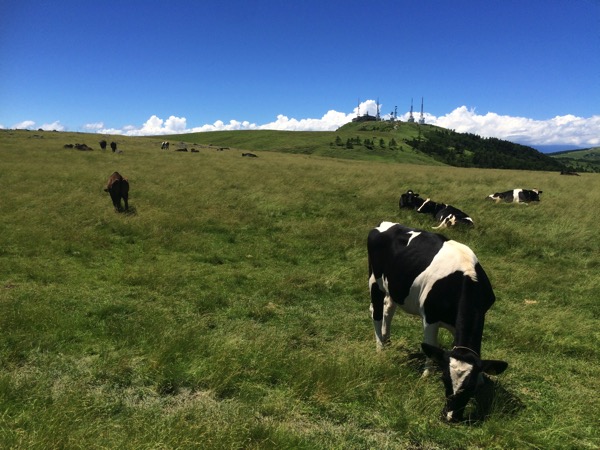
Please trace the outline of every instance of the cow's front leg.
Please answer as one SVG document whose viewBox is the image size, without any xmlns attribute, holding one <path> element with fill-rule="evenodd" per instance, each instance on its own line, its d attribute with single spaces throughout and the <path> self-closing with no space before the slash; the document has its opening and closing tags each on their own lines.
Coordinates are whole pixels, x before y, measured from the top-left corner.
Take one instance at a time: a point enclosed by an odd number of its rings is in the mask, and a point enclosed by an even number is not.
<svg viewBox="0 0 600 450">
<path fill-rule="evenodd" d="M 439 323 L 429 324 L 423 319 L 424 334 L 424 338 L 423 342 L 432 346 L 439 347 L 438 339 Z M 434 361 L 428 357 L 426 357 L 425 366 L 424 371 L 422 377 L 426 377 L 430 375 L 434 368 Z"/>
<path fill-rule="evenodd" d="M 393 301 L 389 295 L 385 297 L 384 304 L 384 308 L 382 330 L 382 339 L 384 344 L 389 343 L 391 330 L 391 323 L 398 305 Z"/>
</svg>

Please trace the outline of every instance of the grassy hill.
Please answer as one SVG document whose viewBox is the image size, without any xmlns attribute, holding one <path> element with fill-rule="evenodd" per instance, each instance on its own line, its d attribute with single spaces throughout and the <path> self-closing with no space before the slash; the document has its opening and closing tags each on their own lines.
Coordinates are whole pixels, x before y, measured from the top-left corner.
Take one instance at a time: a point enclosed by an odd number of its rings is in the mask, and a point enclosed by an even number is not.
<svg viewBox="0 0 600 450">
<path fill-rule="evenodd" d="M 390 161 L 415 164 L 445 165 L 468 167 L 522 169 L 533 170 L 564 170 L 562 163 L 532 148 L 497 139 L 486 139 L 475 135 L 459 133 L 430 125 L 419 125 L 415 123 L 379 121 L 371 122 L 348 123 L 334 132 L 298 132 L 263 130 L 198 133 L 167 136 L 166 139 L 186 145 L 189 143 L 254 150 L 263 150 L 375 161 Z"/>
<path fill-rule="evenodd" d="M 600 176 L 563 177 L 554 172 L 463 168 L 355 160 L 257 150 L 258 159 L 241 158 L 240 152 L 201 147 L 198 153 L 160 151 L 161 138 L 114 137 L 123 153 L 66 149 L 63 144 L 85 143 L 96 148 L 99 135 L 1 130 L 0 135 L 0 179 L 4 188 L 0 213 L 0 448 L 178 448 L 311 449 L 352 448 L 514 448 L 591 449 L 600 447 L 599 405 L 598 264 L 597 213 L 587 205 L 600 201 Z M 431 218 L 398 208 L 398 195 L 410 188 L 439 201 L 451 202 L 475 219 L 474 229 L 451 228 L 443 233 L 473 248 L 496 289 L 497 301 L 486 317 L 482 356 L 509 361 L 509 369 L 491 384 L 495 393 L 488 418 L 473 425 L 448 426 L 440 420 L 444 392 L 438 376 L 421 379 L 419 349 L 422 338 L 421 322 L 398 311 L 392 329 L 392 346 L 377 354 L 369 311 L 366 251 L 366 233 L 384 219 L 429 229 Z M 103 186 L 115 169 L 131 179 L 130 214 L 116 214 Z M 483 199 L 487 194 L 519 186 L 543 189 L 542 202 L 530 205 L 494 204 Z M 443 345 L 450 345 L 450 335 L 441 333 Z"/>
<path fill-rule="evenodd" d="M 572 171 L 593 172 L 600 173 L 600 147 L 596 147 L 592 148 L 557 152 L 548 155 L 560 161 Z"/>
</svg>

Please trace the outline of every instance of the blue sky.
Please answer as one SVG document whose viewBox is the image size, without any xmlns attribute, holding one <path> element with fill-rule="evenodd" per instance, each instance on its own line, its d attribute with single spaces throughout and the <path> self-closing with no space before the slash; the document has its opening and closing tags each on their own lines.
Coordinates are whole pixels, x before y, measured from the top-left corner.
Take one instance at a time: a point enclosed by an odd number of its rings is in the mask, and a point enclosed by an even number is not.
<svg viewBox="0 0 600 450">
<path fill-rule="evenodd" d="M 405 119 L 412 99 L 418 116 L 423 96 L 426 122 L 461 131 L 532 144 L 559 144 L 588 147 L 600 145 L 600 0 L 444 0 L 296 1 L 60 0 L 54 1 L 0 0 L 0 127 L 80 131 L 136 135 L 229 129 L 333 130 L 355 116 L 360 99 L 360 113 L 375 112 L 375 100 L 380 100 L 384 116 L 397 108 L 399 117 Z"/>
</svg>

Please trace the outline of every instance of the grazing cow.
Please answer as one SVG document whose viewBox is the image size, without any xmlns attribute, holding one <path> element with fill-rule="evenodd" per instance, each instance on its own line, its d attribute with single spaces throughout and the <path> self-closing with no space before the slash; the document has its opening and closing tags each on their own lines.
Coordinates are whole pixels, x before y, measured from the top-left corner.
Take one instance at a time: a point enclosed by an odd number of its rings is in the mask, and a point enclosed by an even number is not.
<svg viewBox="0 0 600 450">
<path fill-rule="evenodd" d="M 427 198 L 416 211 L 420 213 L 432 214 L 436 220 L 440 223 L 437 227 L 431 227 L 437 229 L 455 225 L 458 223 L 474 226 L 473 220 L 464 212 L 450 205 L 446 204 L 436 203 Z"/>
<path fill-rule="evenodd" d="M 424 332 L 422 348 L 427 357 L 425 376 L 429 373 L 432 360 L 441 365 L 443 371 L 442 378 L 445 386 L 446 400 L 443 416 L 447 421 L 461 421 L 467 403 L 483 380 L 482 373 L 501 374 L 508 366 L 507 362 L 480 359 L 485 313 L 496 300 L 489 279 L 472 250 L 464 245 L 438 234 L 411 228 L 391 222 L 383 222 L 368 234 L 369 287 L 371 298 L 370 309 L 374 326 L 377 348 L 381 348 L 389 342 L 391 322 L 398 304 L 405 312 L 422 317 Z M 439 348 L 438 333 L 440 326 L 448 329 L 454 336 L 453 348 L 447 352 Z"/>
<path fill-rule="evenodd" d="M 117 149 L 117 143 L 115 143 L 114 141 L 110 143 L 110 145 L 112 152 L 115 152 Z"/>
<path fill-rule="evenodd" d="M 258 156 L 256 154 L 250 153 L 242 153 L 242 157 L 246 157 L 257 158 Z"/>
<path fill-rule="evenodd" d="M 419 207 L 423 204 L 424 200 L 420 198 L 418 193 L 414 193 L 412 190 L 408 190 L 406 193 L 401 195 L 399 202 L 399 208 L 411 208 L 415 209 Z"/>
<path fill-rule="evenodd" d="M 492 194 L 486 198 L 493 200 L 497 203 L 504 201 L 504 202 L 525 203 L 533 201 L 540 201 L 539 195 L 542 194 L 543 191 L 536 189 L 529 190 L 525 189 L 514 189 L 508 191 Z"/>
<path fill-rule="evenodd" d="M 126 211 L 128 211 L 128 200 L 129 184 L 127 179 L 122 177 L 118 172 L 115 172 L 109 177 L 106 188 L 103 190 L 109 193 L 116 212 L 123 211 L 121 207 L 121 199 L 123 199 L 124 205 L 124 211 Z"/>
</svg>

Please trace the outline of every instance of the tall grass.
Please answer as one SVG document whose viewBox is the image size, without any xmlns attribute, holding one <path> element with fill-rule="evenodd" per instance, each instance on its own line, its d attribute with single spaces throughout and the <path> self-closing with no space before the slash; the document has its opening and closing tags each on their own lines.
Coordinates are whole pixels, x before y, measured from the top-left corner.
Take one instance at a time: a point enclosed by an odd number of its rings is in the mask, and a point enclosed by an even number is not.
<svg viewBox="0 0 600 450">
<path fill-rule="evenodd" d="M 118 138 L 123 154 L 62 149 L 64 143 L 84 142 L 94 147 L 94 135 L 21 132 L 0 131 L 0 180 L 5 189 L 0 208 L 0 448 L 597 448 L 599 407 L 598 259 L 597 214 L 593 206 L 600 200 L 599 176 L 563 177 L 555 173 L 465 169 L 340 160 L 259 151 L 256 159 L 241 158 L 239 151 L 163 152 L 156 138 Z M 483 357 L 508 360 L 510 369 L 491 385 L 495 393 L 488 418 L 473 425 L 450 426 L 439 420 L 444 391 L 438 377 L 421 379 L 418 352 L 423 332 L 418 320 L 398 313 L 392 332 L 393 346 L 386 352 L 376 353 L 368 306 L 365 240 L 369 229 L 385 219 L 427 229 L 434 224 L 429 217 L 398 209 L 398 196 L 408 188 L 463 209 L 475 219 L 475 229 L 455 228 L 443 233 L 472 247 L 492 280 L 498 300 L 488 314 L 483 345 Z M 115 169 L 131 180 L 130 214 L 117 214 L 102 187 Z M 515 187 L 538 187 L 544 191 L 539 205 L 492 204 L 484 199 L 487 194 Z"/>
</svg>

